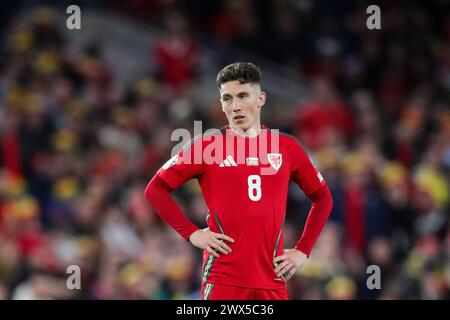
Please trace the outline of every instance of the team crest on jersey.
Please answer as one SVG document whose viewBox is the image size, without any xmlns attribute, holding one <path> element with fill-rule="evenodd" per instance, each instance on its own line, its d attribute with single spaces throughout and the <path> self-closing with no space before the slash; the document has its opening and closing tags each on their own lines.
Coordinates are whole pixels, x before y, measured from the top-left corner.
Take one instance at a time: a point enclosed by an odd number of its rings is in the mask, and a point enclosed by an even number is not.
<svg viewBox="0 0 450 320">
<path fill-rule="evenodd" d="M 178 160 L 178 155 L 176 155 L 174 156 L 165 163 L 162 168 L 165 170 L 176 164 Z"/>
<path fill-rule="evenodd" d="M 268 160 L 270 164 L 275 170 L 279 170 L 282 164 L 282 154 L 278 153 L 268 153 Z"/>
</svg>

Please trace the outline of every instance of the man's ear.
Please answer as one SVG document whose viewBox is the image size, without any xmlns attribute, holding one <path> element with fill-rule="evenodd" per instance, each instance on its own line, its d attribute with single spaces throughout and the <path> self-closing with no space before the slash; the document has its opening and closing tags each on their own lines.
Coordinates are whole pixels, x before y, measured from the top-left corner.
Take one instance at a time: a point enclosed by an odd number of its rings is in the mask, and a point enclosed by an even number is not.
<svg viewBox="0 0 450 320">
<path fill-rule="evenodd" d="M 219 103 L 223 112 L 225 112 L 222 101 L 221 90 L 221 86 L 219 86 Z"/>
<path fill-rule="evenodd" d="M 263 91 L 261 91 L 261 92 L 258 99 L 258 107 L 260 108 L 265 104 L 266 100 L 266 93 Z"/>
</svg>

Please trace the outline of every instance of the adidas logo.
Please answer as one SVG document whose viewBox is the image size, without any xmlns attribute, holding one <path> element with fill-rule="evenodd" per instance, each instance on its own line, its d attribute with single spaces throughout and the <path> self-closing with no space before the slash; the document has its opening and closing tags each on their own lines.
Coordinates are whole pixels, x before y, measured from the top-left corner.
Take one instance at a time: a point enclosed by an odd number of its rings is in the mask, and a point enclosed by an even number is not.
<svg viewBox="0 0 450 320">
<path fill-rule="evenodd" d="M 233 167 L 237 166 L 237 165 L 232 156 L 230 155 L 228 155 L 227 158 L 220 163 L 219 167 Z"/>
</svg>

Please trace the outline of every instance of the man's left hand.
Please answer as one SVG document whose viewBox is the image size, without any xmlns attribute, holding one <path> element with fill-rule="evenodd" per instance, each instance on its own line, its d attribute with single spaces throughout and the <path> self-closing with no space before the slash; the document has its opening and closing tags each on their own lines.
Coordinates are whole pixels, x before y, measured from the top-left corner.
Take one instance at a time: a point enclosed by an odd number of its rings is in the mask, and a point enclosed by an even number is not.
<svg viewBox="0 0 450 320">
<path fill-rule="evenodd" d="M 279 277 L 283 277 L 287 281 L 292 277 L 301 266 L 305 263 L 307 259 L 307 255 L 300 251 L 296 249 L 285 249 L 284 254 L 279 256 L 275 257 L 274 262 L 276 266 L 275 272 Z"/>
</svg>

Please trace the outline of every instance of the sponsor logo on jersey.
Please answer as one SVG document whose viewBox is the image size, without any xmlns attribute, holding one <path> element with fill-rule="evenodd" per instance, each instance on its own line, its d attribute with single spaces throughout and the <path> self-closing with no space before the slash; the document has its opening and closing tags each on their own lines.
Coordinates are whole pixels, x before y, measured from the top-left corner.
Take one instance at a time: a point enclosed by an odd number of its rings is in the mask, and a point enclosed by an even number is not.
<svg viewBox="0 0 450 320">
<path fill-rule="evenodd" d="M 255 157 L 247 157 L 246 160 L 246 165 L 249 166 L 258 166 L 259 164 L 259 159 Z"/>
<path fill-rule="evenodd" d="M 174 156 L 165 163 L 162 168 L 165 170 L 176 164 L 178 160 L 178 155 L 176 155 Z"/>
<path fill-rule="evenodd" d="M 219 167 L 236 167 L 237 165 L 235 161 L 231 155 L 228 155 L 225 160 L 224 160 L 220 163 Z"/>
<path fill-rule="evenodd" d="M 282 164 L 282 154 L 278 153 L 268 153 L 267 156 L 270 164 L 275 170 L 279 170 Z"/>
</svg>

